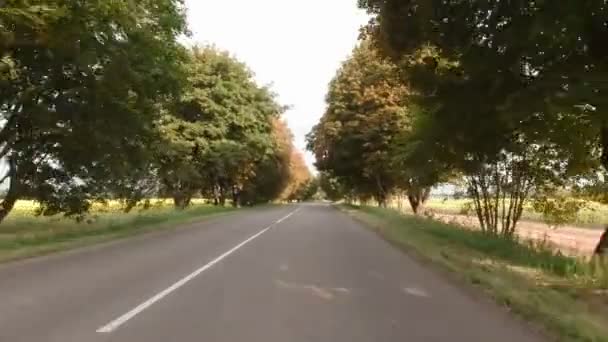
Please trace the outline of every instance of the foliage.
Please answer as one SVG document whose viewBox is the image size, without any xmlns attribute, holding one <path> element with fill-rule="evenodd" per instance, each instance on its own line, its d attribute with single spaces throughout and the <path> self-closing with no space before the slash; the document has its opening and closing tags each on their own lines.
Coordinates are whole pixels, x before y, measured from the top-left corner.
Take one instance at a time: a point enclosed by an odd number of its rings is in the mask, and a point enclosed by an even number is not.
<svg viewBox="0 0 608 342">
<path fill-rule="evenodd" d="M 319 183 L 319 187 L 324 194 L 326 198 L 332 201 L 338 201 L 344 199 L 350 199 L 351 195 L 344 184 L 327 172 L 320 172 L 318 177 Z"/>
<path fill-rule="evenodd" d="M 303 154 L 301 152 L 294 149 L 291 154 L 290 159 L 290 165 L 291 173 L 288 186 L 285 189 L 280 198 L 284 200 L 292 201 L 296 200 L 300 201 L 306 199 L 308 187 L 312 180 L 312 176 L 305 162 Z"/>
<path fill-rule="evenodd" d="M 295 201 L 300 202 L 318 199 L 317 193 L 318 195 L 319 186 L 318 179 L 310 175 L 308 179 L 304 182 L 299 184 L 299 185 L 291 195 L 286 199 L 289 201 Z"/>
<path fill-rule="evenodd" d="M 385 203 L 387 198 L 399 183 L 387 166 L 390 162 L 390 150 L 394 139 L 408 124 L 408 114 L 406 104 L 407 89 L 399 79 L 397 66 L 379 56 L 370 43 L 365 41 L 354 50 L 352 57 L 345 62 L 331 83 L 327 98 L 328 108 L 321 121 L 313 130 L 309 136 L 309 149 L 315 153 L 317 161 L 316 167 L 321 171 L 328 172 L 337 181 L 352 189 L 358 195 L 364 197 L 374 197 L 379 203 Z"/>
<path fill-rule="evenodd" d="M 90 1 L 65 0 L 27 1 L 5 0 L 0 11 L 0 114 L 3 124 L 0 133 L 0 156 L 6 163 L 6 176 L 1 180 L 10 186 L 0 207 L 0 221 L 9 213 L 17 199 L 26 197 L 36 199 L 42 204 L 41 213 L 47 215 L 62 213 L 76 215 L 88 210 L 92 202 L 104 195 L 108 181 L 125 176 L 148 159 L 147 149 L 158 102 L 178 91 L 180 86 L 182 49 L 175 39 L 185 33 L 184 5 L 181 0 Z"/>
<path fill-rule="evenodd" d="M 21 197 L 39 202 L 38 214 L 47 215 L 63 214 L 83 219 L 95 203 L 115 199 L 121 201 L 126 212 L 160 194 L 172 197 L 177 208 L 186 208 L 198 194 L 213 196 L 217 204 L 224 204 L 229 195 L 237 206 L 242 194 L 255 184 L 255 202 L 278 198 L 296 171 L 289 166 L 292 150 L 290 134 L 279 144 L 274 137 L 273 124 L 284 109 L 278 105 L 269 89 L 257 85 L 247 67 L 228 54 L 211 47 L 196 47 L 189 51 L 176 41 L 187 33 L 184 1 L 179 0 L 86 1 L 74 0 L 39 0 L 33 1 L 1 0 L 0 5 L 0 167 L 5 173 L 0 182 L 7 190 L 0 205 L 0 222 Z"/>
<path fill-rule="evenodd" d="M 543 189 L 563 186 L 571 177 L 597 170 L 601 161 L 608 167 L 606 81 L 608 66 L 608 50 L 603 42 L 608 37 L 605 22 L 608 9 L 603 1 L 567 1 L 556 5 L 550 2 L 458 1 L 438 1 L 360 0 L 358 4 L 374 15 L 365 32 L 387 56 L 400 65 L 401 75 L 409 81 L 412 102 L 423 109 L 413 128 L 414 133 L 439 165 L 462 173 L 468 178 L 471 193 L 481 192 L 475 205 L 482 226 L 495 227 L 499 220 L 496 216 L 498 198 L 505 195 L 523 203 L 530 196 L 542 196 Z M 522 169 L 522 151 L 531 163 L 526 163 L 526 181 L 533 186 L 522 193 L 508 174 L 508 170 Z M 521 210 L 516 209 L 507 219 L 520 216 Z M 547 181 L 541 178 L 542 173 L 552 175 Z M 514 227 L 504 227 L 503 231 L 511 231 Z"/>
<path fill-rule="evenodd" d="M 268 202 L 274 200 L 291 200 L 300 199 L 304 196 L 303 192 L 311 178 L 310 172 L 304 161 L 302 154 L 293 146 L 293 136 L 286 122 L 282 120 L 275 119 L 273 126 L 273 134 L 275 141 L 273 152 L 259 165 L 255 173 L 256 177 L 253 178 L 245 185 L 243 193 L 243 201 L 250 204 Z"/>
<path fill-rule="evenodd" d="M 212 47 L 196 48 L 192 52 L 186 67 L 188 78 L 187 88 L 178 101 L 166 109 L 166 113 L 159 122 L 159 134 L 158 159 L 161 181 L 166 190 L 175 200 L 176 206 L 184 208 L 188 205 L 192 197 L 198 192 L 214 194 L 217 202 L 223 204 L 228 193 L 232 194 L 233 204 L 238 204 L 239 196 L 247 182 L 254 178 L 256 169 L 269 156 L 275 146 L 272 142 L 272 122 L 280 113 L 281 109 L 267 89 L 257 86 L 253 80 L 252 75 L 245 66 L 224 52 L 219 51 Z"/>
<path fill-rule="evenodd" d="M 580 181 L 574 184 L 573 189 L 573 195 L 580 198 L 601 203 L 608 204 L 608 172 L 605 170 L 592 170 L 594 171 L 582 175 Z"/>
<path fill-rule="evenodd" d="M 449 167 L 438 155 L 440 151 L 436 145 L 434 140 L 424 137 L 425 131 L 420 126 L 424 125 L 426 113 L 421 108 L 410 104 L 409 109 L 412 122 L 410 129 L 403 130 L 397 135 L 391 147 L 390 153 L 391 157 L 389 168 L 394 177 L 399 180 L 399 188 L 403 189 L 412 209 L 417 215 L 430 196 L 431 188 L 435 185 L 450 180 L 454 176 Z"/>
<path fill-rule="evenodd" d="M 534 199 L 532 205 L 535 211 L 542 214 L 544 221 L 553 228 L 567 224 L 575 221 L 579 213 L 587 204 L 585 201 L 574 199 L 561 195 L 550 197 L 544 196 Z"/>
<path fill-rule="evenodd" d="M 529 146 L 524 143 L 519 145 L 519 149 L 499 153 L 496 159 L 489 161 L 471 160 L 470 168 L 465 169 L 465 177 L 468 184 L 469 194 L 473 200 L 474 208 L 483 231 L 495 234 L 499 233 L 506 236 L 512 236 L 515 232 L 516 226 L 523 213 L 524 204 L 532 196 L 541 197 L 556 185 L 561 184 L 565 174 L 564 167 L 555 154 L 553 149 L 542 146 Z"/>
</svg>

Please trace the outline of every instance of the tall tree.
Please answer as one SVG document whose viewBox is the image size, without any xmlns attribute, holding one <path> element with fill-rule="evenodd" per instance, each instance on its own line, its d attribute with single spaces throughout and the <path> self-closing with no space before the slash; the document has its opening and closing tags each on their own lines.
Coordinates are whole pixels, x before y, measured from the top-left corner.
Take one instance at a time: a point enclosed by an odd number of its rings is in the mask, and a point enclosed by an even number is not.
<svg viewBox="0 0 608 342">
<path fill-rule="evenodd" d="M 8 182 L 8 190 L 0 206 L 0 220 L 4 219 L 19 198 L 27 197 L 40 201 L 43 214 L 77 214 L 87 210 L 90 203 L 100 195 L 107 180 L 125 175 L 136 165 L 148 160 L 145 151 L 157 110 L 156 104 L 179 89 L 181 49 L 176 40 L 186 29 L 183 1 L 179 0 L 84 1 L 74 0 L 47 0 L 31 1 L 5 0 L 0 10 L 0 116 L 3 123 L 0 132 L 0 157 L 7 163 L 7 174 L 1 179 Z"/>
<path fill-rule="evenodd" d="M 471 194 L 478 194 L 477 209 L 482 224 L 496 225 L 498 206 L 494 199 L 501 196 L 524 199 L 544 189 L 559 185 L 570 176 L 586 172 L 600 162 L 607 163 L 606 125 L 608 112 L 606 79 L 608 75 L 608 50 L 603 42 L 608 38 L 608 29 L 605 23 L 608 9 L 604 1 L 567 1 L 557 4 L 539 1 L 436 1 L 360 0 L 359 4 L 374 15 L 366 30 L 384 53 L 399 63 L 410 82 L 416 103 L 428 110 L 426 136 L 444 150 L 435 149 L 442 160 L 469 176 Z M 526 184 L 535 189 L 523 192 Z M 516 218 L 522 207 L 512 213 Z"/>
<path fill-rule="evenodd" d="M 608 114 L 607 89 L 605 80 L 608 76 L 608 49 L 604 43 L 608 36 L 608 28 L 605 23 L 608 7 L 602 0 L 567 1 L 557 4 L 539 1 L 439 1 L 359 0 L 360 5 L 375 15 L 367 29 L 387 54 L 401 61 L 419 76 L 413 86 L 427 95 L 436 104 L 439 121 L 452 128 L 454 144 L 461 140 L 473 145 L 485 138 L 492 153 L 513 140 L 514 131 L 525 130 L 530 134 L 543 133 L 544 137 L 570 153 L 569 160 L 575 164 L 589 158 L 599 160 L 598 147 L 608 147 L 606 138 Z M 608 162 L 606 148 L 604 148 L 604 163 Z M 486 130 L 475 130 L 478 125 L 483 125 Z"/>
<path fill-rule="evenodd" d="M 352 189 L 348 189 L 344 184 L 346 183 L 341 181 L 327 172 L 320 172 L 318 176 L 318 181 L 320 190 L 324 193 L 325 197 L 331 201 L 348 200 L 353 199 L 351 198 L 352 192 L 351 194 Z"/>
<path fill-rule="evenodd" d="M 407 88 L 400 79 L 397 66 L 379 55 L 369 42 L 365 41 L 355 49 L 351 58 L 345 62 L 330 85 L 330 89 L 327 98 L 328 108 L 321 121 L 313 130 L 309 136 L 309 148 L 316 154 L 318 170 L 328 172 L 363 196 L 373 196 L 380 204 L 385 205 L 387 198 L 397 185 L 397 181 L 389 170 L 391 144 L 396 136 L 407 127 L 409 121 L 406 100 Z"/>
<path fill-rule="evenodd" d="M 289 162 L 290 168 L 290 173 L 289 182 L 280 197 L 280 199 L 293 201 L 294 200 L 303 200 L 303 193 L 309 183 L 312 179 L 312 176 L 305 161 L 302 153 L 294 148 L 291 153 Z"/>
<path fill-rule="evenodd" d="M 189 62 L 186 67 L 188 77 L 187 88 L 178 101 L 168 109 L 159 126 L 162 142 L 159 147 L 160 175 L 164 185 L 175 201 L 176 207 L 185 208 L 196 193 L 201 191 L 215 195 L 218 203 L 224 204 L 228 196 L 232 195 L 234 205 L 238 204 L 239 195 L 250 178 L 254 176 L 257 166 L 266 159 L 274 147 L 272 135 L 273 120 L 279 116 L 282 110 L 268 90 L 257 85 L 247 67 L 226 53 L 211 47 L 193 48 Z"/>
<path fill-rule="evenodd" d="M 289 185 L 291 177 L 291 156 L 294 149 L 293 142 L 293 136 L 285 121 L 277 118 L 273 120 L 273 134 L 274 144 L 271 153 L 260 163 L 257 166 L 254 177 L 251 177 L 245 185 L 243 190 L 242 201 L 247 204 L 252 204 L 268 202 L 279 199 L 283 199 L 282 196 Z"/>
</svg>

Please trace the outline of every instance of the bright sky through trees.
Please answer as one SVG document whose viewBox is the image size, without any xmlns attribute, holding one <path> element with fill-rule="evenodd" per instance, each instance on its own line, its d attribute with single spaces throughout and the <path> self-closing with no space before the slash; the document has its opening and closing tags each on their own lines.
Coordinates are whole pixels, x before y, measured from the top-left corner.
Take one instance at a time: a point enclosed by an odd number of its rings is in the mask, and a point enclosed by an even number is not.
<svg viewBox="0 0 608 342">
<path fill-rule="evenodd" d="M 263 84 L 272 84 L 272 88 L 279 96 L 279 101 L 283 104 L 292 106 L 286 117 L 295 137 L 297 148 L 305 151 L 305 135 L 319 119 L 325 108 L 324 97 L 327 92 L 327 86 L 341 62 L 349 55 L 356 43 L 360 26 L 366 23 L 368 18 L 364 11 L 358 10 L 356 0 L 313 0 L 304 2 L 279 0 L 261 0 L 257 1 L 243 0 L 187 0 L 189 23 L 194 42 L 214 44 L 218 47 L 229 51 L 252 68 L 258 81 Z M 307 155 L 307 163 L 312 166 L 313 160 L 312 155 Z"/>
</svg>

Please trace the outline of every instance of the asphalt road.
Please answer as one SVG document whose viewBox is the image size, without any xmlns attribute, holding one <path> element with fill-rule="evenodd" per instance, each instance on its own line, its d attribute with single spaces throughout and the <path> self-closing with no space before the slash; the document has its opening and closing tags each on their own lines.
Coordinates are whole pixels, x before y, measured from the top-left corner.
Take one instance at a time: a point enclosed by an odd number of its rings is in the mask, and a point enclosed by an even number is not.
<svg viewBox="0 0 608 342">
<path fill-rule="evenodd" d="M 68 253 L 0 266 L 0 342 L 82 342 L 95 341 L 130 342 L 220 342 L 276 342 L 325 341 L 329 342 L 458 341 L 529 342 L 541 339 L 498 307 L 477 299 L 411 259 L 344 214 L 324 205 L 302 205 L 251 210 L 216 218 L 175 231 L 149 235 Z"/>
</svg>

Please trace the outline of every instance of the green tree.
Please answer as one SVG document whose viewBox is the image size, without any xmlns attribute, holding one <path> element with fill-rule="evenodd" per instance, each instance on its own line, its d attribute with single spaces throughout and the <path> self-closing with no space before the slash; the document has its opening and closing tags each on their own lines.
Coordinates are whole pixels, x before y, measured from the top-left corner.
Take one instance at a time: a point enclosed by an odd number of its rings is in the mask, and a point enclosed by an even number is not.
<svg viewBox="0 0 608 342">
<path fill-rule="evenodd" d="M 442 157 L 446 151 L 437 140 L 427 136 L 428 114 L 421 108 L 410 104 L 409 110 L 411 121 L 408 129 L 402 130 L 395 138 L 390 151 L 391 160 L 388 166 L 394 178 L 398 180 L 399 188 L 403 190 L 415 215 L 421 213 L 425 203 L 429 199 L 432 187 L 439 183 L 448 181 L 456 177 L 449 164 Z"/>
<path fill-rule="evenodd" d="M 370 0 L 360 0 L 359 4 L 374 15 L 366 31 L 385 54 L 399 63 L 403 75 L 408 78 L 414 96 L 412 100 L 428 112 L 425 125 L 413 129 L 424 130 L 425 139 L 436 142 L 433 151 L 440 161 L 468 176 L 471 194 L 481 194 L 477 201 L 479 218 L 493 227 L 498 221 L 496 199 L 500 194 L 521 199 L 515 207 L 519 207 L 529 196 L 542 196 L 543 189 L 562 185 L 570 177 L 595 168 L 600 161 L 606 166 L 608 159 L 606 81 L 608 66 L 608 49 L 604 43 L 607 36 L 605 21 L 608 9 L 603 1 L 565 1 L 558 4 L 539 1 L 508 2 L 495 0 L 482 2 Z M 519 217 L 519 208 L 507 218 Z M 542 174 L 550 176 L 548 185 Z"/>
<path fill-rule="evenodd" d="M 364 42 L 353 51 L 352 57 L 345 62 L 330 85 L 330 89 L 327 98 L 328 108 L 321 121 L 313 130 L 309 136 L 309 149 L 315 153 L 317 161 L 316 167 L 321 171 L 328 172 L 360 195 L 366 197 L 374 197 L 381 205 L 385 205 L 388 197 L 398 184 L 389 167 L 391 146 L 395 137 L 407 127 L 409 119 L 406 101 L 408 90 L 400 79 L 397 66 L 389 61 L 380 57 L 369 42 Z"/>
<path fill-rule="evenodd" d="M 311 200 L 316 199 L 319 189 L 319 181 L 317 177 L 311 177 L 307 182 L 301 185 L 297 192 L 296 198 L 300 201 L 307 201 Z"/>
<path fill-rule="evenodd" d="M 293 135 L 285 122 L 277 118 L 273 120 L 273 131 L 274 145 L 272 151 L 257 167 L 255 171 L 255 177 L 249 179 L 243 190 L 242 201 L 247 204 L 266 203 L 275 200 L 280 199 L 289 185 L 291 177 L 291 156 L 294 149 L 293 144 Z"/>
<path fill-rule="evenodd" d="M 293 135 L 285 121 L 275 118 L 273 128 L 274 144 L 272 150 L 261 163 L 258 163 L 253 176 L 245 183 L 242 199 L 245 203 L 251 204 L 269 202 L 275 200 L 301 201 L 311 199 L 316 192 L 313 179 L 302 154 L 293 146 Z"/>
<path fill-rule="evenodd" d="M 273 120 L 279 116 L 283 109 L 275 102 L 274 97 L 268 90 L 255 84 L 251 73 L 246 66 L 229 55 L 212 47 L 196 48 L 192 51 L 190 61 L 186 67 L 188 78 L 186 90 L 177 102 L 169 107 L 159 126 L 161 143 L 159 147 L 160 177 L 165 188 L 174 199 L 176 207 L 181 208 L 188 206 L 192 197 L 199 192 L 214 195 L 217 204 L 224 204 L 228 196 L 232 195 L 233 204 L 237 205 L 245 184 L 253 177 L 258 166 L 272 154 L 274 146 L 272 132 Z"/>
<path fill-rule="evenodd" d="M 326 198 L 332 201 L 337 201 L 350 198 L 350 194 L 344 183 L 332 176 L 327 172 L 320 172 L 318 176 L 319 187 L 321 191 L 325 194 Z"/>
<path fill-rule="evenodd" d="M 499 149 L 513 138 L 513 132 L 525 128 L 529 132 L 540 133 L 570 153 L 569 160 L 575 164 L 590 158 L 598 160 L 599 155 L 597 147 L 608 146 L 606 81 L 608 68 L 608 49 L 604 43 L 608 33 L 605 24 L 608 8 L 603 1 L 566 1 L 556 4 L 549 2 L 506 2 L 497 0 L 480 2 L 446 2 L 379 0 L 359 0 L 360 5 L 375 15 L 368 29 L 386 53 L 409 65 L 410 71 L 419 76 L 413 84 L 414 88 L 432 96 L 432 101 L 438 108 L 437 116 L 454 130 L 454 139 L 462 139 L 460 135 L 467 135 L 473 143 L 480 141 L 473 128 L 482 126 L 497 138 L 485 140 L 491 149 Z M 414 58 L 427 50 L 425 64 Z M 608 162 L 608 155 L 605 148 L 603 162 Z"/>
<path fill-rule="evenodd" d="M 177 0 L 93 1 L 65 0 L 27 1 L 4 0 L 0 12 L 0 113 L 2 124 L 0 132 L 0 156 L 6 163 L 8 172 L 2 179 L 9 187 L 0 206 L 0 220 L 4 219 L 19 198 L 28 197 L 41 202 L 41 214 L 65 213 L 69 216 L 82 213 L 106 191 L 107 181 L 125 176 L 136 166 L 148 161 L 146 149 L 156 116 L 158 102 L 179 90 L 181 74 L 180 65 L 183 50 L 175 40 L 186 30 L 183 1 Z"/>
</svg>

